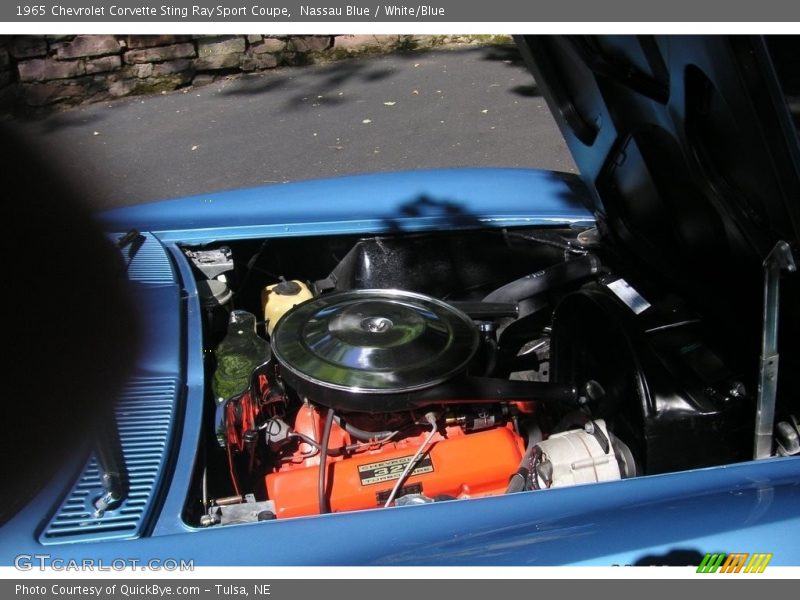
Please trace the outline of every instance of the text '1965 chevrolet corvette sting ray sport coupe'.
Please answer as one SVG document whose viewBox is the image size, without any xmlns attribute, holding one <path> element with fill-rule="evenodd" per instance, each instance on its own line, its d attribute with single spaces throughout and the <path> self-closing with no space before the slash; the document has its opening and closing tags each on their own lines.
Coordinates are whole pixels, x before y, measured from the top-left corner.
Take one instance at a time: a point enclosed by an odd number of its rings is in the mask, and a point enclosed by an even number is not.
<svg viewBox="0 0 800 600">
<path fill-rule="evenodd" d="M 773 565 L 800 565 L 800 289 L 796 267 L 800 222 L 800 167 L 795 98 L 800 98 L 800 46 L 796 39 L 749 37 L 519 37 L 516 41 L 575 158 L 581 176 L 527 169 L 452 169 L 353 176 L 223 192 L 111 210 L 96 216 L 104 233 L 93 238 L 91 225 L 62 226 L 44 210 L 26 229 L 7 234 L 22 245 L 6 255 L 24 299 L 6 312 L 15 372 L 7 381 L 4 433 L 6 478 L 0 526 L 0 559 L 8 566 L 21 554 L 62 558 L 183 557 L 201 565 L 521 565 L 698 564 L 707 552 L 769 552 Z M 45 184 L 31 179 L 26 204 L 33 211 Z"/>
</svg>

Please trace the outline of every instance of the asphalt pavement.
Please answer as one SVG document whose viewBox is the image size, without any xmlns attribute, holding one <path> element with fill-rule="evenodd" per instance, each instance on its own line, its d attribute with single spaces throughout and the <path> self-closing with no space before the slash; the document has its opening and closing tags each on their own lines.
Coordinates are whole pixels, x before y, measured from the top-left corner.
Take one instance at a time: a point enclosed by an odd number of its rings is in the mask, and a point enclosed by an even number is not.
<svg viewBox="0 0 800 600">
<path fill-rule="evenodd" d="M 575 172 L 574 164 L 543 98 L 513 47 L 472 47 L 363 58 L 303 68 L 285 68 L 253 75 L 227 77 L 208 85 L 154 96 L 129 98 L 66 110 L 40 119 L 15 123 L 46 161 L 60 168 L 67 184 L 75 187 L 94 210 L 227 189 L 357 173 L 460 166 L 497 166 L 530 167 Z"/>
</svg>

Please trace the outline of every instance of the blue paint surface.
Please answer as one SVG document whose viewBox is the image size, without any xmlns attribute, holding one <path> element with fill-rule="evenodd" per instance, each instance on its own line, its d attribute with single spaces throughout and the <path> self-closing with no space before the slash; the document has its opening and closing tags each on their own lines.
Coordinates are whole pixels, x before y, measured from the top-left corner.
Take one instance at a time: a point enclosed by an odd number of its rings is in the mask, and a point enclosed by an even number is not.
<svg viewBox="0 0 800 600">
<path fill-rule="evenodd" d="M 174 269 L 177 287 L 148 294 L 164 302 L 145 303 L 151 342 L 140 368 L 144 372 L 174 373 L 182 380 L 177 432 L 164 473 L 165 484 L 145 535 L 132 540 L 109 540 L 42 546 L 37 537 L 73 484 L 83 458 L 77 455 L 59 477 L 0 530 L 0 564 L 13 564 L 15 555 L 45 553 L 60 559 L 166 558 L 191 559 L 198 565 L 598 565 L 699 561 L 706 552 L 773 552 L 772 565 L 800 565 L 800 458 L 777 459 L 600 484 L 488 498 L 240 525 L 204 530 L 189 528 L 181 518 L 200 444 L 203 392 L 201 319 L 194 280 L 176 242 L 196 243 L 261 236 L 284 236 L 428 230 L 519 225 L 590 225 L 594 218 L 584 207 L 588 195 L 573 176 L 521 169 L 465 169 L 359 176 L 225 192 L 115 210 L 100 215 L 108 231 L 152 230 L 163 243 Z"/>
<path fill-rule="evenodd" d="M 127 231 L 132 228 L 155 232 L 163 241 L 205 242 L 217 239 L 239 239 L 248 237 L 412 231 L 500 226 L 591 224 L 594 216 L 585 208 L 589 194 L 578 178 L 573 175 L 526 169 L 451 169 L 367 175 L 275 185 L 216 193 L 118 209 L 98 215 L 108 230 Z"/>
</svg>

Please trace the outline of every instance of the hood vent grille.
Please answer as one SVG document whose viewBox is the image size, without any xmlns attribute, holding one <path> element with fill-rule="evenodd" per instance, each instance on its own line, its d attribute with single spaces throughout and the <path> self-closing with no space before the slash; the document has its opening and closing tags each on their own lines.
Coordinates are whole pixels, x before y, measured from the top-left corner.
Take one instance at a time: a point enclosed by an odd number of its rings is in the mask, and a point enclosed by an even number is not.
<svg viewBox="0 0 800 600">
<path fill-rule="evenodd" d="M 107 511 L 102 517 L 95 517 L 93 503 L 104 492 L 95 456 L 90 457 L 80 477 L 41 535 L 40 542 L 44 544 L 135 538 L 140 536 L 146 527 L 155 501 L 155 494 L 163 477 L 174 425 L 179 386 L 178 379 L 170 377 L 148 377 L 135 379 L 128 383 L 121 395 L 116 410 L 122 448 L 128 475 L 129 492 L 127 497 L 117 509 Z"/>
<path fill-rule="evenodd" d="M 136 282 L 156 284 L 175 283 L 175 275 L 168 255 L 161 243 L 151 233 L 141 233 L 145 240 L 135 253 L 131 260 L 129 256 L 131 246 L 126 247 L 121 250 L 123 260 L 128 263 L 127 274 L 130 280 Z M 115 242 L 123 237 L 122 233 L 114 238 Z"/>
</svg>

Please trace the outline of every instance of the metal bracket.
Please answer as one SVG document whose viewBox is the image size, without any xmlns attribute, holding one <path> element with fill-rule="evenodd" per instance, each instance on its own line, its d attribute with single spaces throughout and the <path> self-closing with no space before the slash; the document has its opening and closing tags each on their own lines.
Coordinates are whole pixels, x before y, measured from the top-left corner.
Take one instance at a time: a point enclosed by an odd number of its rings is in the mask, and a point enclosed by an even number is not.
<svg viewBox="0 0 800 600">
<path fill-rule="evenodd" d="M 94 501 L 94 518 L 101 518 L 108 511 L 116 509 L 127 498 L 129 491 L 129 480 L 127 467 L 123 450 L 120 439 L 117 419 L 114 411 L 111 407 L 105 412 L 101 426 L 98 430 L 95 446 L 95 454 L 99 471 L 100 470 L 104 493 Z"/>
<path fill-rule="evenodd" d="M 778 329 L 780 278 L 782 271 L 795 272 L 796 268 L 789 244 L 779 240 L 763 262 L 764 278 L 764 294 L 761 356 L 760 360 L 754 448 L 754 460 L 771 457 L 772 447 L 778 373 Z"/>
</svg>

